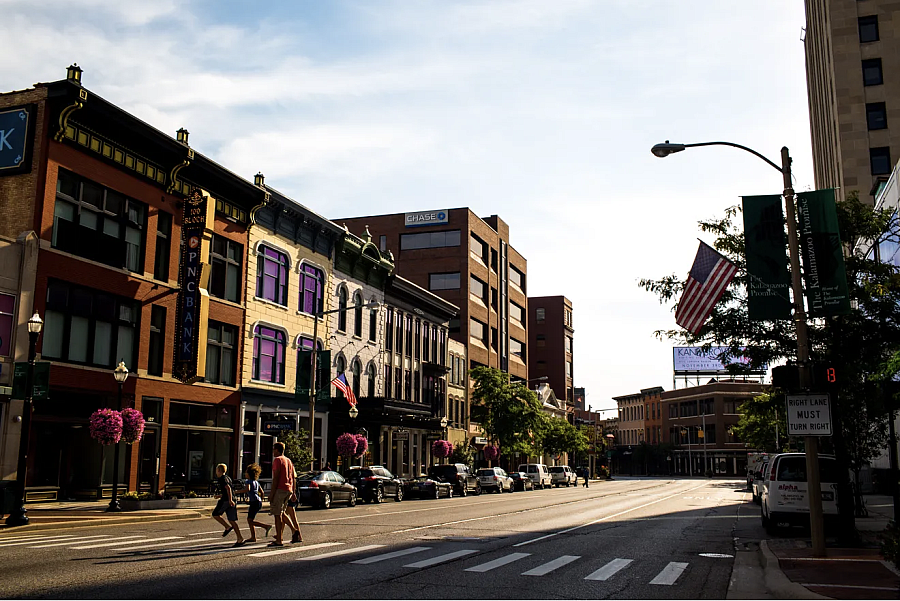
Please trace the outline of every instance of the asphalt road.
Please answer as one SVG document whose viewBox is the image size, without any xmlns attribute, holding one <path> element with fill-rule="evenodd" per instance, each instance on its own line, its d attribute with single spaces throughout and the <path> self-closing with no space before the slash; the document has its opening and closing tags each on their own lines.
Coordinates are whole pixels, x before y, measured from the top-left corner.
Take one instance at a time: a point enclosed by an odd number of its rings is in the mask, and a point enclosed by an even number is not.
<svg viewBox="0 0 900 601">
<path fill-rule="evenodd" d="M 299 513 L 304 544 L 270 549 L 260 529 L 258 543 L 233 549 L 234 535 L 222 538 L 222 529 L 211 518 L 2 535 L 0 539 L 0 598 L 187 598 L 191 599 L 444 598 L 609 598 L 722 599 L 726 596 L 737 544 L 762 538 L 756 506 L 751 504 L 742 482 L 715 480 L 619 479 L 583 487 L 427 500 L 405 500 L 320 510 L 304 509 Z"/>
</svg>

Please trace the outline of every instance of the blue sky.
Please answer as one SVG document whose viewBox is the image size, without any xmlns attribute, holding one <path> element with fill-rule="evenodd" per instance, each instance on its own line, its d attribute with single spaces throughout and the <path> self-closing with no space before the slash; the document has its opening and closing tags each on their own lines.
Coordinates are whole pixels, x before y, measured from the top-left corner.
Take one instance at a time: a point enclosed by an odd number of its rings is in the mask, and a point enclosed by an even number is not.
<svg viewBox="0 0 900 601">
<path fill-rule="evenodd" d="M 802 0 L 758 0 L 752 3 L 648 0 L 394 1 L 313 1 L 280 3 L 69 0 L 1 0 L 7 52 L 0 56 L 0 90 L 23 89 L 36 82 L 61 79 L 72 61 L 84 68 L 84 86 L 172 135 L 181 126 L 191 131 L 191 145 L 248 179 L 261 170 L 269 184 L 328 217 L 468 206 L 482 216 L 497 214 L 510 224 L 511 244 L 528 259 L 529 295 L 565 295 L 575 303 L 575 385 L 586 387 L 593 408 L 614 407 L 613 397 L 656 385 L 672 388 L 672 343 L 655 341 L 652 330 L 673 326 L 672 312 L 636 286 L 639 278 L 687 273 L 696 251 L 697 220 L 717 216 L 742 195 L 780 193 L 780 175 L 753 156 L 727 148 L 695 149 L 660 161 L 648 152 L 656 142 L 727 140 L 747 145 L 777 161 L 781 145 L 791 148 L 797 190 L 813 187 L 802 37 L 804 18 Z"/>
</svg>

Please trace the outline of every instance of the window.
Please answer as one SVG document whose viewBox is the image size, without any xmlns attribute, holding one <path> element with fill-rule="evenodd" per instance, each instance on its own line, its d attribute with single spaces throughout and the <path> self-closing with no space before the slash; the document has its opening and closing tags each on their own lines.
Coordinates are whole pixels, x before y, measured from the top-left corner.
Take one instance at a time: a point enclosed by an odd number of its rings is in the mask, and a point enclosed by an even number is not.
<svg viewBox="0 0 900 601">
<path fill-rule="evenodd" d="M 14 329 L 15 302 L 17 298 L 13 295 L 0 293 L 0 356 L 12 356 L 12 336 Z"/>
<path fill-rule="evenodd" d="M 496 249 L 492 248 L 490 250 L 490 269 L 496 274 L 498 270 L 498 253 Z"/>
<path fill-rule="evenodd" d="M 407 357 L 411 357 L 413 349 L 413 326 L 412 317 L 409 313 L 404 316 L 405 336 L 405 353 Z"/>
<path fill-rule="evenodd" d="M 887 175 L 891 173 L 891 163 L 889 147 L 879 147 L 877 148 L 870 148 L 870 155 L 871 175 Z"/>
<path fill-rule="evenodd" d="M 285 306 L 287 305 L 288 274 L 289 259 L 286 254 L 265 245 L 259 246 L 256 297 L 263 299 Z"/>
<path fill-rule="evenodd" d="M 396 351 L 398 354 L 402 354 L 404 341 L 403 336 L 403 314 L 398 311 L 396 315 L 396 327 L 395 331 Z"/>
<path fill-rule="evenodd" d="M 459 333 L 461 330 L 461 323 L 459 318 L 452 318 L 448 324 L 448 328 L 450 333 Z"/>
<path fill-rule="evenodd" d="M 535 313 L 536 319 L 536 323 L 541 324 L 545 322 L 545 309 L 543 308 L 537 308 Z"/>
<path fill-rule="evenodd" d="M 573 338 L 570 336 L 565 336 L 565 350 L 566 352 L 571 354 L 573 351 Z"/>
<path fill-rule="evenodd" d="M 423 328 L 423 357 L 427 360 L 430 355 L 430 326 L 428 322 L 425 322 Z"/>
<path fill-rule="evenodd" d="M 385 387 L 385 393 L 384 391 L 385 398 L 392 398 L 392 369 L 391 365 L 387 364 L 385 366 L 385 381 L 384 379 Z"/>
<path fill-rule="evenodd" d="M 42 355 L 52 359 L 101 367 L 112 367 L 121 360 L 132 370 L 137 369 L 135 348 L 138 310 L 133 302 L 93 290 L 78 288 L 67 283 L 52 280 L 48 283 L 42 351 Z"/>
<path fill-rule="evenodd" d="M 740 407 L 743 402 L 743 399 L 725 399 L 723 405 L 723 412 L 726 414 L 738 414 Z"/>
<path fill-rule="evenodd" d="M 877 103 L 866 103 L 866 109 L 867 125 L 869 130 L 887 129 L 886 114 L 886 106 L 884 102 L 879 102 Z"/>
<path fill-rule="evenodd" d="M 692 417 L 698 415 L 698 409 L 696 401 L 690 401 L 686 402 L 680 402 L 680 417 Z"/>
<path fill-rule="evenodd" d="M 348 292 L 345 286 L 340 286 L 338 293 L 338 314 L 337 312 L 338 319 L 337 330 L 341 332 L 346 332 L 347 326 L 347 316 L 348 296 Z"/>
<path fill-rule="evenodd" d="M 701 415 L 714 415 L 714 399 L 709 398 L 707 399 L 701 399 L 699 402 L 699 410 Z"/>
<path fill-rule="evenodd" d="M 358 359 L 354 359 L 351 366 L 352 382 L 352 390 L 355 398 L 360 399 L 361 372 L 361 364 Z"/>
<path fill-rule="evenodd" d="M 883 75 L 881 58 L 877 58 L 871 59 L 862 60 L 862 64 L 863 80 L 864 86 L 871 86 L 883 84 Z"/>
<path fill-rule="evenodd" d="M 369 331 L 368 338 L 370 342 L 375 342 L 377 338 L 378 315 L 379 315 L 377 307 L 370 310 L 369 325 Z"/>
<path fill-rule="evenodd" d="M 526 362 L 526 344 L 517 340 L 513 338 L 510 338 L 510 353 L 518 357 L 524 362 Z"/>
<path fill-rule="evenodd" d="M 210 251 L 210 260 L 211 270 L 209 290 L 210 295 L 237 303 L 241 303 L 241 270 L 243 255 L 243 245 L 218 235 L 213 235 Z"/>
<path fill-rule="evenodd" d="M 473 233 L 470 238 L 470 252 L 476 257 L 486 266 L 489 264 L 489 246 L 477 236 Z"/>
<path fill-rule="evenodd" d="M 139 273 L 143 271 L 144 228 L 146 213 L 146 205 L 64 170 L 60 169 L 58 173 L 56 202 L 54 209 L 54 221 L 51 244 L 54 248 L 114 267 L 120 267 Z"/>
<path fill-rule="evenodd" d="M 669 405 L 669 411 L 668 411 L 670 420 L 671 419 L 677 419 L 679 416 L 678 411 L 679 413 L 679 408 L 677 404 L 673 403 Z"/>
<path fill-rule="evenodd" d="M 521 271 L 512 265 L 509 265 L 509 281 L 515 285 L 524 292 L 526 288 L 525 283 L 525 274 Z"/>
<path fill-rule="evenodd" d="M 366 372 L 367 378 L 367 396 L 370 398 L 374 398 L 376 395 L 376 374 L 374 365 L 370 364 L 367 368 Z"/>
<path fill-rule="evenodd" d="M 415 344 L 414 359 L 419 360 L 421 356 L 421 342 L 422 324 L 421 320 L 417 318 L 415 321 L 415 336 L 414 334 Z"/>
<path fill-rule="evenodd" d="M 544 334 L 537 334 L 536 337 L 536 343 L 538 347 L 545 347 L 546 345 L 546 338 Z"/>
<path fill-rule="evenodd" d="M 209 321 L 205 378 L 207 382 L 229 386 L 235 386 L 236 351 L 235 346 L 237 338 L 237 327 L 213 321 Z"/>
<path fill-rule="evenodd" d="M 487 338 L 487 326 L 483 323 L 476 319 L 470 317 L 470 338 L 481 341 L 486 347 L 488 343 Z"/>
<path fill-rule="evenodd" d="M 402 234 L 400 242 L 401 251 L 408 250 L 449 247 L 455 247 L 460 245 L 460 230 L 447 230 L 443 231 L 409 234 Z"/>
<path fill-rule="evenodd" d="M 322 310 L 325 275 L 321 269 L 306 263 L 302 263 L 300 269 L 300 294 L 299 311 L 310 314 L 317 313 Z"/>
<path fill-rule="evenodd" d="M 402 367 L 398 366 L 394 368 L 394 390 L 395 398 L 402 399 L 403 389 L 403 372 Z"/>
<path fill-rule="evenodd" d="M 156 376 L 162 376 L 165 344 L 165 335 L 166 309 L 165 307 L 153 305 L 151 308 L 151 317 L 149 339 L 148 374 Z"/>
<path fill-rule="evenodd" d="M 387 249 L 386 240 L 386 236 L 384 235 L 380 235 L 379 238 L 379 250 L 384 253 Z"/>
<path fill-rule="evenodd" d="M 573 369 L 572 362 L 570 361 L 566 361 L 566 376 L 569 378 L 573 378 Z"/>
<path fill-rule="evenodd" d="M 491 303 L 491 307 L 495 313 L 498 311 L 498 305 L 499 295 L 497 289 L 493 287 L 490 287 Z"/>
<path fill-rule="evenodd" d="M 510 302 L 510 317 L 515 320 L 524 325 L 526 321 L 525 316 L 525 309 L 516 303 L 514 302 Z"/>
<path fill-rule="evenodd" d="M 356 292 L 353 297 L 354 305 L 354 335 L 360 338 L 362 337 L 363 327 L 363 299 L 359 292 Z"/>
<path fill-rule="evenodd" d="M 159 211 L 157 217 L 157 225 L 155 257 L 154 266 L 154 279 L 162 281 L 168 281 L 171 243 L 171 236 L 172 218 L 171 214 L 163 211 Z"/>
<path fill-rule="evenodd" d="M 571 311 L 567 309 L 564 311 L 564 315 L 565 325 L 571 328 L 573 327 L 573 320 L 572 311 Z"/>
<path fill-rule="evenodd" d="M 385 340 L 385 348 L 388 352 L 393 350 L 393 323 L 394 311 L 392 308 L 388 308 L 386 315 Z"/>
<path fill-rule="evenodd" d="M 283 331 L 259 325 L 254 329 L 252 379 L 260 381 L 280 384 L 284 384 L 285 340 L 285 335 Z"/>
<path fill-rule="evenodd" d="M 460 272 L 455 272 L 453 273 L 445 273 L 429 274 L 429 289 L 433 290 L 460 289 Z"/>
<path fill-rule="evenodd" d="M 470 276 L 470 294 L 480 299 L 487 306 L 489 301 L 487 296 L 488 286 L 481 280 L 474 276 Z"/>
<path fill-rule="evenodd" d="M 403 400 L 409 401 L 413 401 L 412 394 L 412 375 L 409 369 L 404 370 L 404 385 L 403 392 L 404 390 Z"/>
<path fill-rule="evenodd" d="M 434 362 L 442 366 L 446 366 L 447 348 L 447 332 L 442 329 L 439 331 L 440 351 L 439 357 Z"/>
<path fill-rule="evenodd" d="M 858 23 L 859 39 L 860 43 L 866 43 L 879 41 L 878 19 L 877 15 L 858 17 Z"/>
<path fill-rule="evenodd" d="M 491 334 L 491 348 L 496 351 L 498 348 L 499 338 L 499 334 L 497 328 L 492 327 L 490 328 Z"/>
<path fill-rule="evenodd" d="M 335 370 L 337 375 L 344 373 L 346 369 L 346 365 L 345 360 L 343 356 L 339 355 L 335 361 Z M 339 388 L 335 387 L 334 397 L 341 399 L 345 398 L 344 394 Z M 352 385 L 351 381 L 347 383 Z"/>
<path fill-rule="evenodd" d="M 704 436 L 700 438 L 700 443 L 712 444 L 716 444 L 716 429 L 715 424 L 707 424 L 705 430 L 701 429 L 704 434 Z"/>
</svg>

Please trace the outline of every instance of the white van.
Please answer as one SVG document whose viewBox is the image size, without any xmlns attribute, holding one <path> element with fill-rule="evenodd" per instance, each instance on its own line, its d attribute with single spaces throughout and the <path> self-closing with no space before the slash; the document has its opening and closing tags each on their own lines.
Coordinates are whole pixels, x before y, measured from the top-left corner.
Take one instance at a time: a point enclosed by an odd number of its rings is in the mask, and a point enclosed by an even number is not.
<svg viewBox="0 0 900 601">
<path fill-rule="evenodd" d="M 761 514 L 762 524 L 770 533 L 782 524 L 795 525 L 809 525 L 809 507 L 805 453 L 785 453 L 771 456 L 765 473 L 761 482 Z M 830 455 L 819 455 L 819 464 L 823 513 L 826 521 L 834 520 L 838 513 L 836 498 L 837 494 L 838 467 L 835 458 Z"/>
<path fill-rule="evenodd" d="M 517 471 L 525 473 L 532 481 L 535 488 L 545 489 L 550 487 L 552 482 L 550 474 L 546 465 L 544 464 L 520 464 Z"/>
</svg>

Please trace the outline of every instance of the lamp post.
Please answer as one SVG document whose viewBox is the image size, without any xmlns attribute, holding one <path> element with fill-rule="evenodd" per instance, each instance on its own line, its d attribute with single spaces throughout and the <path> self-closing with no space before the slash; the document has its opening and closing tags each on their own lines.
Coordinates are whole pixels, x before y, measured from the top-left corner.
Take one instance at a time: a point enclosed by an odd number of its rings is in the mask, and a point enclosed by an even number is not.
<svg viewBox="0 0 900 601">
<path fill-rule="evenodd" d="M 442 428 L 442 432 L 443 440 L 447 440 L 448 435 L 447 428 L 448 424 L 448 420 L 446 416 L 442 416 L 439 423 L 441 428 Z M 444 457 L 443 459 L 446 464 L 448 458 Z"/>
<path fill-rule="evenodd" d="M 799 365 L 800 389 L 810 390 L 811 382 L 807 320 L 804 308 L 802 283 L 800 273 L 800 257 L 796 215 L 791 173 L 791 159 L 787 146 L 781 148 L 781 167 L 756 151 L 738 144 L 720 141 L 689 144 L 672 144 L 667 141 L 652 147 L 651 152 L 656 156 L 662 158 L 690 147 L 710 146 L 717 145 L 734 147 L 753 154 L 782 174 L 788 238 L 797 347 L 797 358 Z M 811 535 L 813 556 L 825 556 L 825 545 L 818 454 L 818 441 L 816 437 L 809 436 L 805 438 Z"/>
<path fill-rule="evenodd" d="M 356 406 L 354 405 L 350 407 L 349 413 L 349 418 L 354 419 L 358 416 L 359 412 Z"/>
<path fill-rule="evenodd" d="M 115 447 L 114 458 L 113 488 L 112 497 L 107 509 L 107 511 L 116 512 L 121 510 L 118 499 L 118 479 L 119 461 L 120 443 L 116 443 Z M 113 372 L 114 377 L 118 385 L 117 404 L 117 410 L 121 412 L 122 408 L 122 402 L 123 386 L 128 376 L 129 372 L 123 360 L 120 362 Z"/>
<path fill-rule="evenodd" d="M 26 373 L 26 384 L 25 399 L 23 404 L 22 427 L 20 437 L 19 454 L 17 466 L 17 492 L 19 496 L 16 510 L 7 517 L 6 526 L 21 526 L 30 524 L 25 506 L 26 500 L 25 485 L 26 487 L 27 454 L 30 442 L 31 419 L 33 411 L 33 390 L 34 368 L 36 356 L 36 345 L 44 323 L 36 311 L 27 323 L 29 338 L 28 365 Z"/>
</svg>

